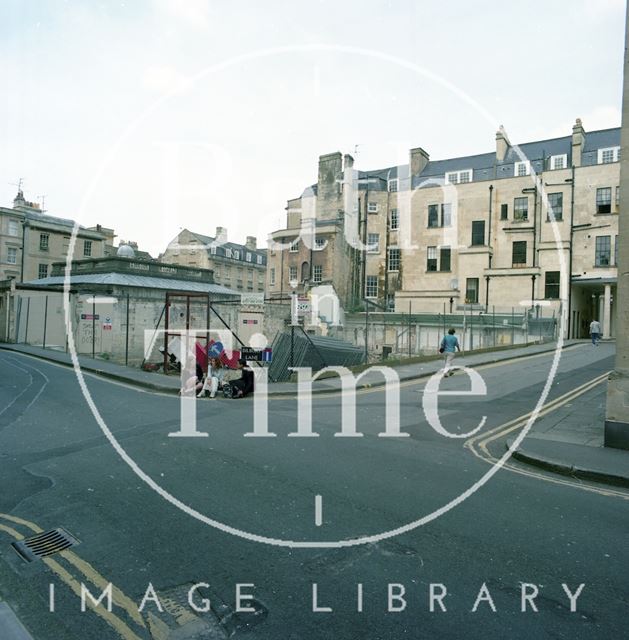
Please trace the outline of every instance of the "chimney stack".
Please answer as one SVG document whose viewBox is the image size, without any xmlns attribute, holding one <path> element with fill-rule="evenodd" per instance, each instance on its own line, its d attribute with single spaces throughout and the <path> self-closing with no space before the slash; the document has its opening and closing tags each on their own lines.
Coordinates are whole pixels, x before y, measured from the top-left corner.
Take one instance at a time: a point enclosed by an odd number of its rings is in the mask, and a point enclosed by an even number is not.
<svg viewBox="0 0 629 640">
<path fill-rule="evenodd" d="M 421 173 L 428 163 L 429 161 L 429 154 L 424 150 L 420 147 L 418 147 L 410 150 L 410 163 L 411 176 Z"/>
<path fill-rule="evenodd" d="M 246 239 L 246 243 L 245 245 L 247 249 L 252 250 L 256 250 L 257 248 L 257 238 L 253 236 L 247 236 Z"/>
<path fill-rule="evenodd" d="M 581 119 L 577 118 L 572 131 L 572 164 L 576 167 L 581 166 L 582 153 L 585 141 L 585 131 L 583 127 Z"/>
<path fill-rule="evenodd" d="M 503 162 L 509 150 L 510 144 L 503 126 L 501 125 L 496 134 L 496 158 L 497 162 Z"/>
<path fill-rule="evenodd" d="M 216 233 L 215 242 L 219 244 L 223 244 L 227 242 L 227 228 L 218 226 L 216 228 Z"/>
</svg>

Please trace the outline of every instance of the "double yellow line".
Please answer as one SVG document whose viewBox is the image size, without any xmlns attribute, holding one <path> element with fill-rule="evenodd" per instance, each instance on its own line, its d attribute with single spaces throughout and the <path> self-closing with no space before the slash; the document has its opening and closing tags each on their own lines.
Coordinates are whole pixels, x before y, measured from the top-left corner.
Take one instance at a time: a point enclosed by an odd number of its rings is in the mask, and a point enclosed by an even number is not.
<svg viewBox="0 0 629 640">
<path fill-rule="evenodd" d="M 131 627 L 136 626 L 146 630 L 146 624 L 138 610 L 137 604 L 112 583 L 112 602 L 126 613 L 133 623 L 131 626 L 117 614 L 109 611 L 102 605 L 95 607 L 88 597 L 86 603 L 93 611 L 97 615 L 116 631 L 120 638 L 124 640 L 141 640 L 146 637 L 146 632 L 139 636 Z M 110 582 L 101 575 L 87 562 L 71 551 L 65 550 L 55 554 L 62 558 L 85 578 L 101 591 L 105 589 Z M 61 563 L 51 557 L 45 557 L 41 559 L 58 578 L 68 586 L 77 596 L 81 596 L 81 582 Z M 0 520 L 29 530 L 37 534 L 42 533 L 43 529 L 31 522 L 12 515 L 0 513 Z M 0 531 L 7 533 L 16 540 L 22 540 L 26 537 L 13 526 L 0 522 Z"/>
<path fill-rule="evenodd" d="M 489 452 L 488 445 L 496 440 L 500 439 L 517 430 L 522 428 L 527 424 L 534 412 L 531 411 L 484 433 L 472 437 L 465 441 L 464 446 L 480 459 L 492 465 L 497 463 L 499 459 Z M 522 468 L 507 461 L 502 467 L 513 472 L 546 481 L 608 496 L 619 497 L 629 501 L 629 492 L 605 487 L 598 487 L 574 480 L 559 478 L 548 474 Z M 537 415 L 536 420 L 554 411 L 606 381 L 610 372 L 606 372 L 575 388 L 544 405 Z"/>
</svg>

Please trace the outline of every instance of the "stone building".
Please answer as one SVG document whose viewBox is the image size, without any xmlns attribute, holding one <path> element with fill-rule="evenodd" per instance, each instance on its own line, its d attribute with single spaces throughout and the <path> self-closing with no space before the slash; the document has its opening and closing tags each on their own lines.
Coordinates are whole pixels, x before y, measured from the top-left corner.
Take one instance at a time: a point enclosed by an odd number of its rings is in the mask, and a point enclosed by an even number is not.
<svg viewBox="0 0 629 640">
<path fill-rule="evenodd" d="M 286 228 L 272 232 L 267 273 L 267 293 L 270 298 L 287 297 L 292 291 L 302 295 L 314 286 L 331 285 L 345 309 L 362 308 L 365 296 L 383 307 L 387 304 L 393 309 L 393 295 L 399 284 L 398 276 L 399 252 L 389 248 L 397 246 L 400 218 L 397 202 L 399 167 L 370 171 L 354 171 L 352 157 L 337 152 L 319 157 L 318 182 L 305 190 L 300 197 L 288 201 Z"/>
<path fill-rule="evenodd" d="M 212 270 L 215 282 L 240 292 L 264 293 L 265 289 L 265 281 L 267 262 L 267 250 L 258 248 L 256 237 L 248 236 L 245 245 L 227 242 L 227 230 L 223 227 L 217 227 L 215 237 L 206 236 L 184 229 L 171 241 L 165 251 L 158 259 L 162 262 Z"/>
<path fill-rule="evenodd" d="M 7 280 L 25 281 L 45 277 L 49 274 L 53 263 L 66 259 L 75 222 L 71 220 L 50 216 L 42 211 L 39 204 L 27 201 L 20 189 L 11 208 L 0 207 L 0 281 Z M 104 234 L 95 229 L 79 227 L 76 236 L 74 251 L 74 257 L 100 257 L 104 255 L 106 238 Z"/>
<path fill-rule="evenodd" d="M 618 232 L 620 128 L 587 132 L 578 119 L 570 136 L 512 145 L 502 129 L 497 132 L 494 152 L 435 161 L 421 148 L 410 149 L 408 165 L 372 171 L 355 171 L 352 158 L 336 153 L 320 157 L 318 183 L 306 189 L 300 198 L 288 201 L 286 228 L 272 233 L 272 240 L 289 248 L 272 247 L 269 255 L 268 291 L 270 296 L 306 291 L 312 283 L 331 283 L 345 308 L 359 308 L 365 298 L 378 308 L 407 313 L 484 312 L 493 309 L 523 308 L 563 317 L 566 336 L 585 337 L 590 320 L 600 319 L 606 338 L 615 334 L 614 298 L 617 275 L 615 258 Z"/>
</svg>

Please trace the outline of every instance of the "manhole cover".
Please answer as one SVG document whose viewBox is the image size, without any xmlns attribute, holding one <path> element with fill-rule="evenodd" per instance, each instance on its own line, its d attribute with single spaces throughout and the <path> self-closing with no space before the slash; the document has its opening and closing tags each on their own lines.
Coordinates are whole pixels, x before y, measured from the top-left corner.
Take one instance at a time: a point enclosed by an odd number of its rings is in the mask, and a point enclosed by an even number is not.
<svg viewBox="0 0 629 640">
<path fill-rule="evenodd" d="M 17 552 L 25 561 L 29 562 L 55 554 L 81 543 L 78 540 L 64 529 L 59 527 L 13 543 L 11 544 Z"/>
</svg>

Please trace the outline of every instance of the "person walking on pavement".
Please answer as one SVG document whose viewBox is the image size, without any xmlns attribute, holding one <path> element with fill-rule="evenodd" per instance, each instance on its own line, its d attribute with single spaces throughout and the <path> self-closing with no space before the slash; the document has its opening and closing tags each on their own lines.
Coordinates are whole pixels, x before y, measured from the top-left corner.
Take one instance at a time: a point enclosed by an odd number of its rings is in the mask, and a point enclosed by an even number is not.
<svg viewBox="0 0 629 640">
<path fill-rule="evenodd" d="M 598 341 L 600 338 L 601 332 L 601 328 L 600 324 L 597 320 L 593 320 L 590 324 L 590 331 L 592 343 L 594 346 L 598 346 Z"/>
<path fill-rule="evenodd" d="M 448 377 L 454 374 L 454 369 L 452 365 L 456 350 L 461 351 L 458 339 L 455 335 L 455 328 L 450 328 L 447 335 L 444 336 L 441 342 L 439 351 L 445 355 L 444 377 Z"/>
</svg>

